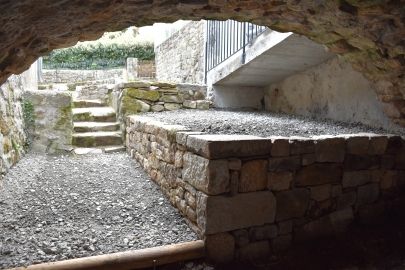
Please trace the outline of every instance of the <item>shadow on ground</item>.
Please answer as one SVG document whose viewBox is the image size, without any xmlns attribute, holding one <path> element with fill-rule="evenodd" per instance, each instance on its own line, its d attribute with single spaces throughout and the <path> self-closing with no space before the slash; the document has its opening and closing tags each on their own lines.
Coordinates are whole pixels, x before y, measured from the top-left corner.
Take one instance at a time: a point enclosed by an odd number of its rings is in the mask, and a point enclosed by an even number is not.
<svg viewBox="0 0 405 270">
<path fill-rule="evenodd" d="M 266 261 L 262 262 L 254 262 L 250 264 L 243 264 L 239 263 L 225 266 L 216 266 L 210 269 L 223 270 L 231 269 L 234 270 L 244 270 L 248 269 L 259 270 L 269 269 L 274 270 L 299 269 L 323 270 L 328 269 L 335 270 L 360 270 L 364 269 L 371 270 L 381 269 L 400 270 L 405 270 L 405 211 L 399 212 L 395 213 L 391 212 L 380 218 L 378 222 L 371 225 L 358 224 L 354 224 L 346 234 L 328 238 L 299 244 L 290 249 L 287 253 L 277 256 L 273 256 Z M 170 270 L 175 269 L 206 269 L 206 264 L 199 262 L 193 262 L 193 267 L 187 267 L 185 263 L 157 268 L 158 269 Z"/>
</svg>

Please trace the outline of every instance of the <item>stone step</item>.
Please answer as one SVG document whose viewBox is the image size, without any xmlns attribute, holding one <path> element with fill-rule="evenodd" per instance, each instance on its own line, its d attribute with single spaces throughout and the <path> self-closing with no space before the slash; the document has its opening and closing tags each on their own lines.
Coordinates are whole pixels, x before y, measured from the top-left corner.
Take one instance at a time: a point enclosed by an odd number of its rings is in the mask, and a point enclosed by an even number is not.
<svg viewBox="0 0 405 270">
<path fill-rule="evenodd" d="M 109 107 L 93 107 L 91 108 L 75 108 L 72 110 L 73 114 L 73 121 L 76 122 L 115 122 L 116 120 L 116 114 L 113 108 Z"/>
<path fill-rule="evenodd" d="M 73 102 L 74 108 L 80 108 L 97 107 L 103 107 L 107 106 L 104 101 L 96 99 L 92 100 L 74 100 Z"/>
<path fill-rule="evenodd" d="M 72 144 L 75 146 L 84 147 L 89 148 L 87 147 L 109 146 L 122 146 L 123 142 L 122 140 L 122 136 L 121 132 L 114 131 L 104 132 L 98 131 L 100 132 L 94 132 L 76 133 L 72 134 Z"/>
<path fill-rule="evenodd" d="M 107 146 L 99 147 L 87 148 L 79 147 L 74 149 L 74 153 L 78 155 L 95 154 L 105 153 L 109 153 L 122 152 L 126 150 L 126 147 L 122 145 L 118 146 Z"/>
<path fill-rule="evenodd" d="M 107 131 L 116 131 L 120 130 L 120 123 L 118 122 L 74 122 L 73 124 L 73 128 L 74 132 L 78 133 L 81 132 L 88 132 Z"/>
</svg>

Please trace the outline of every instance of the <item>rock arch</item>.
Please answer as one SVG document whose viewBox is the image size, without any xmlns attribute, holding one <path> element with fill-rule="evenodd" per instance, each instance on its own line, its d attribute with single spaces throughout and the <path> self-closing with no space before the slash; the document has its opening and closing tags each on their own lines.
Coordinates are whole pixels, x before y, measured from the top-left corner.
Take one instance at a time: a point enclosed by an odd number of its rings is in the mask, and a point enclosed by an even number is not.
<svg viewBox="0 0 405 270">
<path fill-rule="evenodd" d="M 405 61 L 404 57 L 405 51 L 405 4 L 403 0 L 319 0 L 313 1 L 303 0 L 153 0 L 22 0 L 20 1 L 0 1 L 2 13 L 0 20 L 0 84 L 12 74 L 22 73 L 38 57 L 54 49 L 71 46 L 78 41 L 97 39 L 106 31 L 120 30 L 131 25 L 141 26 L 159 22 L 170 22 L 180 19 L 230 19 L 248 21 L 267 26 L 278 31 L 292 31 L 306 36 L 317 42 L 325 45 L 343 57 L 368 78 L 375 82 L 378 96 L 383 103 L 387 114 L 395 123 L 405 126 Z"/>
</svg>

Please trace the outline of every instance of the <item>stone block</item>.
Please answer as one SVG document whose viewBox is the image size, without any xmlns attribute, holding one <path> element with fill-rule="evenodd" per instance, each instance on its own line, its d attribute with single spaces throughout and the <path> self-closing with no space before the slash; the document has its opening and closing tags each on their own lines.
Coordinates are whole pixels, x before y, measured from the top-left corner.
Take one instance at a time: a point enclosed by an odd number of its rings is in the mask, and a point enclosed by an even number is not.
<svg viewBox="0 0 405 270">
<path fill-rule="evenodd" d="M 357 155 L 347 154 L 345 158 L 344 166 L 345 170 L 358 170 L 375 169 L 379 168 L 380 164 L 380 160 L 379 156 L 361 155 Z"/>
<path fill-rule="evenodd" d="M 223 193 L 229 192 L 229 182 L 230 178 L 229 173 L 228 164 L 227 160 L 209 160 L 193 154 L 189 153 L 185 153 L 183 156 L 183 167 L 182 174 L 183 180 L 191 184 L 195 188 L 204 192 L 210 195 L 217 195 Z"/>
<path fill-rule="evenodd" d="M 281 252 L 286 250 L 291 246 L 292 240 L 292 234 L 288 234 L 284 235 L 281 235 L 276 238 L 273 240 L 272 241 L 272 248 L 274 252 Z"/>
<path fill-rule="evenodd" d="M 233 237 L 234 235 L 235 242 L 237 247 L 243 247 L 249 244 L 250 240 L 249 239 L 249 234 L 248 230 L 244 229 L 239 229 L 241 230 L 236 230 L 232 232 Z"/>
<path fill-rule="evenodd" d="M 160 94 L 160 93 L 156 91 L 144 90 L 137 88 L 126 88 L 128 89 L 124 89 L 124 95 L 127 95 L 133 98 L 138 99 L 146 100 L 151 101 L 155 101 L 159 100 Z"/>
<path fill-rule="evenodd" d="M 290 146 L 289 139 L 287 138 L 275 138 L 277 139 L 272 138 L 272 145 L 271 152 L 271 156 L 275 157 L 288 156 L 290 155 Z"/>
<path fill-rule="evenodd" d="M 290 154 L 293 155 L 309 154 L 313 154 L 315 151 L 315 144 L 313 139 L 303 138 L 296 137 L 292 137 L 290 140 Z"/>
<path fill-rule="evenodd" d="M 339 185 L 333 185 L 332 187 L 331 194 L 332 198 L 334 198 L 341 195 L 342 193 L 342 186 L 338 184 Z"/>
<path fill-rule="evenodd" d="M 188 100 L 184 100 L 183 105 L 184 108 L 195 109 L 197 108 L 197 103 L 196 101 Z"/>
<path fill-rule="evenodd" d="M 270 246 L 268 241 L 260 241 L 258 242 L 254 242 L 240 249 L 239 250 L 238 255 L 238 259 L 242 261 L 245 261 L 254 262 L 260 259 L 265 259 L 269 257 L 270 255 Z"/>
<path fill-rule="evenodd" d="M 361 206 L 362 205 L 372 203 L 376 201 L 378 199 L 380 191 L 379 190 L 379 185 L 376 183 L 372 183 L 362 186 L 358 187 L 357 194 L 357 205 Z"/>
<path fill-rule="evenodd" d="M 276 202 L 277 206 L 276 217 L 276 221 L 281 221 L 293 218 L 298 218 L 304 216 L 309 204 L 310 196 L 308 189 L 304 188 L 298 188 L 291 190 L 287 191 L 283 191 L 276 194 Z"/>
<path fill-rule="evenodd" d="M 343 161 L 345 157 L 345 149 L 346 143 L 344 138 L 332 137 L 319 137 L 316 144 L 315 145 L 315 150 L 316 158 L 317 162 L 334 162 L 338 163 L 343 162 Z"/>
<path fill-rule="evenodd" d="M 165 110 L 172 111 L 181 109 L 181 104 L 175 103 L 165 103 L 164 106 Z"/>
<path fill-rule="evenodd" d="M 185 131 L 180 131 L 176 133 L 176 142 L 181 145 L 186 145 L 188 135 L 199 135 L 204 134 L 203 132 Z"/>
<path fill-rule="evenodd" d="M 293 180 L 294 174 L 291 172 L 269 172 L 268 175 L 268 183 L 267 187 L 268 187 L 270 191 L 277 191 L 288 190 L 290 187 Z"/>
<path fill-rule="evenodd" d="M 330 164 L 315 164 L 304 167 L 299 170 L 296 175 L 296 186 L 309 186 L 325 184 L 330 183 L 337 183 L 341 181 L 342 173 L 342 166 L 339 164 Z"/>
<path fill-rule="evenodd" d="M 190 193 L 191 192 L 186 191 L 184 194 L 184 197 L 187 204 L 188 205 L 193 209 L 196 209 L 196 201 L 195 196 Z"/>
<path fill-rule="evenodd" d="M 324 184 L 326 185 L 314 186 L 310 188 L 311 195 L 311 199 L 315 200 L 316 201 L 323 201 L 330 198 L 331 196 L 331 189 L 332 185 L 330 184 Z"/>
<path fill-rule="evenodd" d="M 276 201 L 273 194 L 267 191 L 260 191 L 262 192 L 244 193 L 233 196 L 208 196 L 198 192 L 197 203 L 197 221 L 198 225 L 205 234 L 211 234 L 262 225 L 274 222 L 276 210 Z"/>
<path fill-rule="evenodd" d="M 291 233 L 293 228 L 293 224 L 292 220 L 288 220 L 288 221 L 279 222 L 278 225 L 278 233 L 279 235 L 283 235 Z"/>
<path fill-rule="evenodd" d="M 267 160 L 251 160 L 253 161 L 248 161 L 243 164 L 241 170 L 239 180 L 239 192 L 249 192 L 262 190 L 266 189 L 267 185 L 267 164 L 268 166 Z"/>
<path fill-rule="evenodd" d="M 358 186 L 363 185 L 371 181 L 371 176 L 370 171 L 364 170 L 360 170 L 362 171 L 352 171 L 344 172 L 343 175 L 342 184 L 343 188 L 354 187 Z"/>
<path fill-rule="evenodd" d="M 329 215 L 329 219 L 330 217 L 331 224 L 335 233 L 341 233 L 346 231 L 349 225 L 350 225 L 354 218 L 353 209 L 350 207 L 344 209 L 333 212 Z"/>
<path fill-rule="evenodd" d="M 235 170 L 239 171 L 242 167 L 242 163 L 240 159 L 229 159 L 228 162 L 229 163 L 228 166 L 230 170 Z"/>
<path fill-rule="evenodd" d="M 234 260 L 235 246 L 235 241 L 232 235 L 228 233 L 218 233 L 220 234 L 207 235 L 205 239 L 205 243 L 206 253 L 207 259 L 215 263 L 225 263 L 230 262 Z"/>
<path fill-rule="evenodd" d="M 166 103 L 173 103 L 182 104 L 183 102 L 183 98 L 181 96 L 177 95 L 162 95 L 161 100 L 162 101 Z"/>
<path fill-rule="evenodd" d="M 302 164 L 303 166 L 307 166 L 315 163 L 316 161 L 316 155 L 314 154 L 303 154 L 302 157 Z"/>
<path fill-rule="evenodd" d="M 190 151 L 209 159 L 231 158 L 238 157 L 243 157 L 267 155 L 270 153 L 271 145 L 271 141 L 272 140 L 255 136 L 245 135 L 212 135 L 206 134 L 202 135 L 188 135 L 186 145 Z"/>
<path fill-rule="evenodd" d="M 176 168 L 182 168 L 183 166 L 183 158 L 184 152 L 179 150 L 177 150 L 175 154 L 174 161 L 175 159 L 174 163 Z"/>
<path fill-rule="evenodd" d="M 231 171 L 230 174 L 230 195 L 233 196 L 237 194 L 238 193 L 239 185 L 239 172 L 237 171 Z"/>
<path fill-rule="evenodd" d="M 159 104 L 156 104 L 151 106 L 151 111 L 154 112 L 159 112 L 164 111 L 164 106 Z"/>
<path fill-rule="evenodd" d="M 263 240 L 268 240 L 277 237 L 278 233 L 278 229 L 276 225 L 272 224 L 267 224 L 267 225 L 249 228 L 249 239 L 253 242 Z"/>
<path fill-rule="evenodd" d="M 301 161 L 299 156 L 289 156 L 287 157 L 278 157 L 270 158 L 269 161 L 269 171 L 274 171 L 278 172 L 283 171 L 293 171 L 298 170 L 301 166 Z"/>
<path fill-rule="evenodd" d="M 398 171 L 395 171 L 391 170 L 389 171 L 385 171 L 382 175 L 380 183 L 380 187 L 382 190 L 386 190 L 391 188 L 398 182 L 399 176 L 399 175 Z"/>
<path fill-rule="evenodd" d="M 385 153 L 387 154 L 391 154 L 395 155 L 396 154 L 401 150 L 402 146 L 402 138 L 399 136 L 391 136 L 387 138 L 389 139 L 388 140 L 387 145 Z"/>
<path fill-rule="evenodd" d="M 355 191 L 348 191 L 350 192 L 346 192 L 337 197 L 337 209 L 342 209 L 353 206 L 356 203 L 357 195 Z"/>
<path fill-rule="evenodd" d="M 372 136 L 370 139 L 368 153 L 370 155 L 380 155 L 384 154 L 387 148 L 388 142 L 388 138 L 385 136 Z"/>
<path fill-rule="evenodd" d="M 382 155 L 381 158 L 381 168 L 386 169 L 391 169 L 395 167 L 395 156 L 393 155 Z"/>
<path fill-rule="evenodd" d="M 369 147 L 370 138 L 367 136 L 351 136 L 347 138 L 347 144 L 346 142 L 347 148 L 347 153 L 352 154 L 360 155 L 364 155 L 368 153 Z"/>
<path fill-rule="evenodd" d="M 198 100 L 196 101 L 197 105 L 197 109 L 204 110 L 208 110 L 210 107 L 210 102 L 207 100 Z"/>
</svg>

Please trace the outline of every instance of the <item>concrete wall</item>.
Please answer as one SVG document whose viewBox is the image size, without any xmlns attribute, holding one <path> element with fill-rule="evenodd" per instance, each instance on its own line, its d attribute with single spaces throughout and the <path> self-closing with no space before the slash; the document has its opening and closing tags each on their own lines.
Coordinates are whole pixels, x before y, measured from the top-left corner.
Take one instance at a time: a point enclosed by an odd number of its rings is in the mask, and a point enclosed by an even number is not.
<svg viewBox="0 0 405 270">
<path fill-rule="evenodd" d="M 265 91 L 265 100 L 266 110 L 274 112 L 281 112 L 300 115 L 331 119 L 346 122 L 358 122 L 375 127 L 381 127 L 390 129 L 395 128 L 383 111 L 382 105 L 377 99 L 372 83 L 366 79 L 363 75 L 353 69 L 349 64 L 338 58 L 333 58 L 315 67 L 303 72 L 289 77 L 268 87 Z"/>
<path fill-rule="evenodd" d="M 157 47 L 155 47 L 155 55 L 156 75 L 157 81 L 167 81 L 177 83 L 184 83 L 203 84 L 204 80 L 205 61 L 204 57 L 205 49 L 205 21 L 200 21 L 196 22 L 192 21 L 185 25 Z"/>
<path fill-rule="evenodd" d="M 3 174 L 12 166 L 17 163 L 25 151 L 25 147 L 27 143 L 27 138 L 25 130 L 25 125 L 24 116 L 26 116 L 22 97 L 24 92 L 28 90 L 36 89 L 37 85 L 37 65 L 35 62 L 29 70 L 19 75 L 12 75 L 5 83 L 0 86 L 0 173 Z"/>
<path fill-rule="evenodd" d="M 225 85 L 214 85 L 211 87 L 210 94 L 211 94 L 210 99 L 212 99 L 215 107 L 219 108 L 242 109 L 255 109 L 260 110 L 264 108 L 264 88 L 258 87 L 229 86 Z"/>
</svg>

